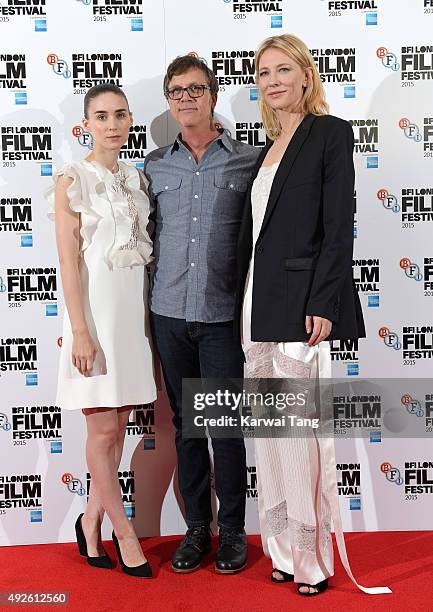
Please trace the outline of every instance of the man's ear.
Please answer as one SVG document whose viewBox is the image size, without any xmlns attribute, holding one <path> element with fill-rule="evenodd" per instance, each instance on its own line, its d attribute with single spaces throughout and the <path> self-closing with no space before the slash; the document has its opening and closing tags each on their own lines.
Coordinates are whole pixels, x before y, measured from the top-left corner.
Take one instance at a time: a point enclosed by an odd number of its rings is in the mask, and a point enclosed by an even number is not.
<svg viewBox="0 0 433 612">
<path fill-rule="evenodd" d="M 216 92 L 212 94 L 211 95 L 211 108 L 212 112 L 214 111 L 217 101 L 218 97 L 218 93 Z"/>
</svg>

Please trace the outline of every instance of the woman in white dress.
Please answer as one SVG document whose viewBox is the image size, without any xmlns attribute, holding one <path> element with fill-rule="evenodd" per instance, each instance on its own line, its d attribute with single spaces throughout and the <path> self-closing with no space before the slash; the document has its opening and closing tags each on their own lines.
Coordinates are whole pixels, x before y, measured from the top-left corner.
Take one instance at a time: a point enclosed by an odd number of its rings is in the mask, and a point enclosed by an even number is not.
<svg viewBox="0 0 433 612">
<path fill-rule="evenodd" d="M 127 574 L 143 577 L 151 577 L 151 569 L 143 554 L 133 527 L 126 515 L 121 499 L 118 472 L 129 414 L 134 405 L 150 403 L 156 399 L 151 343 L 148 321 L 147 300 L 148 283 L 145 265 L 151 261 L 152 244 L 146 229 L 150 206 L 146 191 L 146 179 L 137 169 L 118 160 L 119 150 L 126 141 L 132 124 L 132 117 L 125 94 L 116 85 L 105 84 L 92 87 L 85 96 L 83 127 L 93 137 L 93 149 L 86 159 L 68 164 L 55 174 L 53 186 L 47 194 L 52 207 L 51 217 L 55 219 L 57 244 L 66 309 L 64 318 L 63 337 L 58 378 L 57 405 L 68 410 L 81 409 L 86 416 L 87 432 L 86 457 L 92 480 L 86 512 L 78 517 L 75 527 L 80 554 L 86 557 L 89 565 L 109 569 L 114 566 L 101 545 L 100 527 L 105 511 L 113 526 L 113 539 L 122 569 Z"/>
<path fill-rule="evenodd" d="M 353 216 L 353 133 L 348 123 L 329 115 L 318 71 L 306 45 L 294 35 L 283 35 L 265 39 L 256 53 L 256 79 L 260 94 L 260 108 L 268 140 L 259 158 L 251 191 L 251 203 L 247 201 L 239 238 L 237 312 L 242 309 L 242 336 L 246 362 L 246 378 L 318 379 L 332 377 L 329 338 L 357 338 L 365 335 L 361 308 L 352 280 Z M 261 534 L 264 550 L 273 562 L 272 581 L 278 582 L 296 581 L 300 595 L 313 596 L 324 591 L 333 572 L 332 519 L 341 560 L 353 581 L 346 554 L 337 499 L 333 440 L 287 432 L 286 438 L 255 438 Z M 389 588 L 360 588 L 367 593 L 386 593 Z"/>
</svg>

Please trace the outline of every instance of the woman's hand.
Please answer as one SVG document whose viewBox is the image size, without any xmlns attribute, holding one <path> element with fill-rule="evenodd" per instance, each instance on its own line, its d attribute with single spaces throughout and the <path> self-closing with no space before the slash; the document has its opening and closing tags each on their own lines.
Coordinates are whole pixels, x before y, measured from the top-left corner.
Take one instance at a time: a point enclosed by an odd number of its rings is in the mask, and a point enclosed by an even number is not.
<svg viewBox="0 0 433 612">
<path fill-rule="evenodd" d="M 325 318 L 317 316 L 306 316 L 305 324 L 307 334 L 312 334 L 308 342 L 308 346 L 314 346 L 318 344 L 322 341 L 326 339 L 330 334 L 332 329 L 332 322 Z"/>
<path fill-rule="evenodd" d="M 95 345 L 88 331 L 75 332 L 73 333 L 72 356 L 72 363 L 84 377 L 88 377 L 92 369 L 96 354 L 96 350 Z"/>
</svg>

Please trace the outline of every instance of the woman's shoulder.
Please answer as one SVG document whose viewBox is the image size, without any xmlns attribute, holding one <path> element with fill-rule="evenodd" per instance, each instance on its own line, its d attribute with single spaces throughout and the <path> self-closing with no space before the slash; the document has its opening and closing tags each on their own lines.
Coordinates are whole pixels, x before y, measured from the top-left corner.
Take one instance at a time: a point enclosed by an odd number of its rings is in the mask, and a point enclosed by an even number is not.
<svg viewBox="0 0 433 612">
<path fill-rule="evenodd" d="M 55 216 L 55 201 L 56 195 L 66 194 L 69 201 L 70 208 L 75 212 L 87 212 L 87 207 L 83 206 L 84 197 L 83 190 L 83 177 L 77 162 L 67 162 L 57 169 L 53 174 L 53 181 L 45 191 L 44 195 L 49 204 L 49 210 L 47 214 L 50 219 L 54 220 Z"/>
<path fill-rule="evenodd" d="M 85 193 L 95 193 L 96 196 L 102 194 L 101 187 L 104 184 L 106 189 L 112 184 L 114 175 L 103 165 L 97 161 L 85 159 L 72 161 L 67 163 L 54 174 L 58 175 L 65 175 L 75 179 Z M 129 175 L 124 171 L 127 177 Z M 121 165 L 123 169 L 124 164 Z"/>
<path fill-rule="evenodd" d="M 70 201 L 73 203 L 79 201 L 84 201 L 88 202 L 87 208 L 90 208 L 89 194 L 97 191 L 97 185 L 99 181 L 96 171 L 91 162 L 85 159 L 66 162 L 53 172 L 53 182 L 46 194 L 48 196 L 56 191 L 66 191 Z M 83 209 L 79 212 L 85 212 Z"/>
<path fill-rule="evenodd" d="M 89 162 L 85 160 L 78 160 L 76 161 L 71 161 L 67 162 L 60 166 L 55 171 L 53 175 L 55 180 L 61 177 L 67 177 L 76 180 L 81 181 L 89 171 L 88 166 Z"/>
<path fill-rule="evenodd" d="M 350 130 L 351 132 L 352 130 L 351 124 L 346 120 L 336 116 L 328 114 L 316 116 L 314 123 L 315 130 L 321 130 L 326 133 L 346 133 Z"/>
<path fill-rule="evenodd" d="M 326 114 L 324 115 L 320 115 L 316 116 L 315 124 L 322 127 L 331 129 L 332 128 L 345 128 L 350 127 L 350 123 L 346 120 L 340 117 L 335 116 L 330 114 Z"/>
</svg>

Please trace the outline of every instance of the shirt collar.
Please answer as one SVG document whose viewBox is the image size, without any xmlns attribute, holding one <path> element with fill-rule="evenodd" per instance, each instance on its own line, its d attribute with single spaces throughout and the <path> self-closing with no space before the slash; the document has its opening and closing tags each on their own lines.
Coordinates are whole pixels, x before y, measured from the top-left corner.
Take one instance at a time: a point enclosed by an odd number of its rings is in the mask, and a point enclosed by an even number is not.
<svg viewBox="0 0 433 612">
<path fill-rule="evenodd" d="M 232 140 L 229 133 L 227 129 L 222 129 L 219 138 L 218 138 L 223 145 L 228 151 L 233 152 L 233 147 Z"/>
<path fill-rule="evenodd" d="M 223 146 L 230 152 L 233 152 L 233 147 L 232 140 L 227 129 L 219 128 L 220 135 L 216 138 L 214 142 L 219 142 Z M 181 138 L 181 133 L 179 133 L 174 142 L 171 148 L 171 152 L 172 154 L 179 149 L 180 145 L 184 145 Z"/>
</svg>

